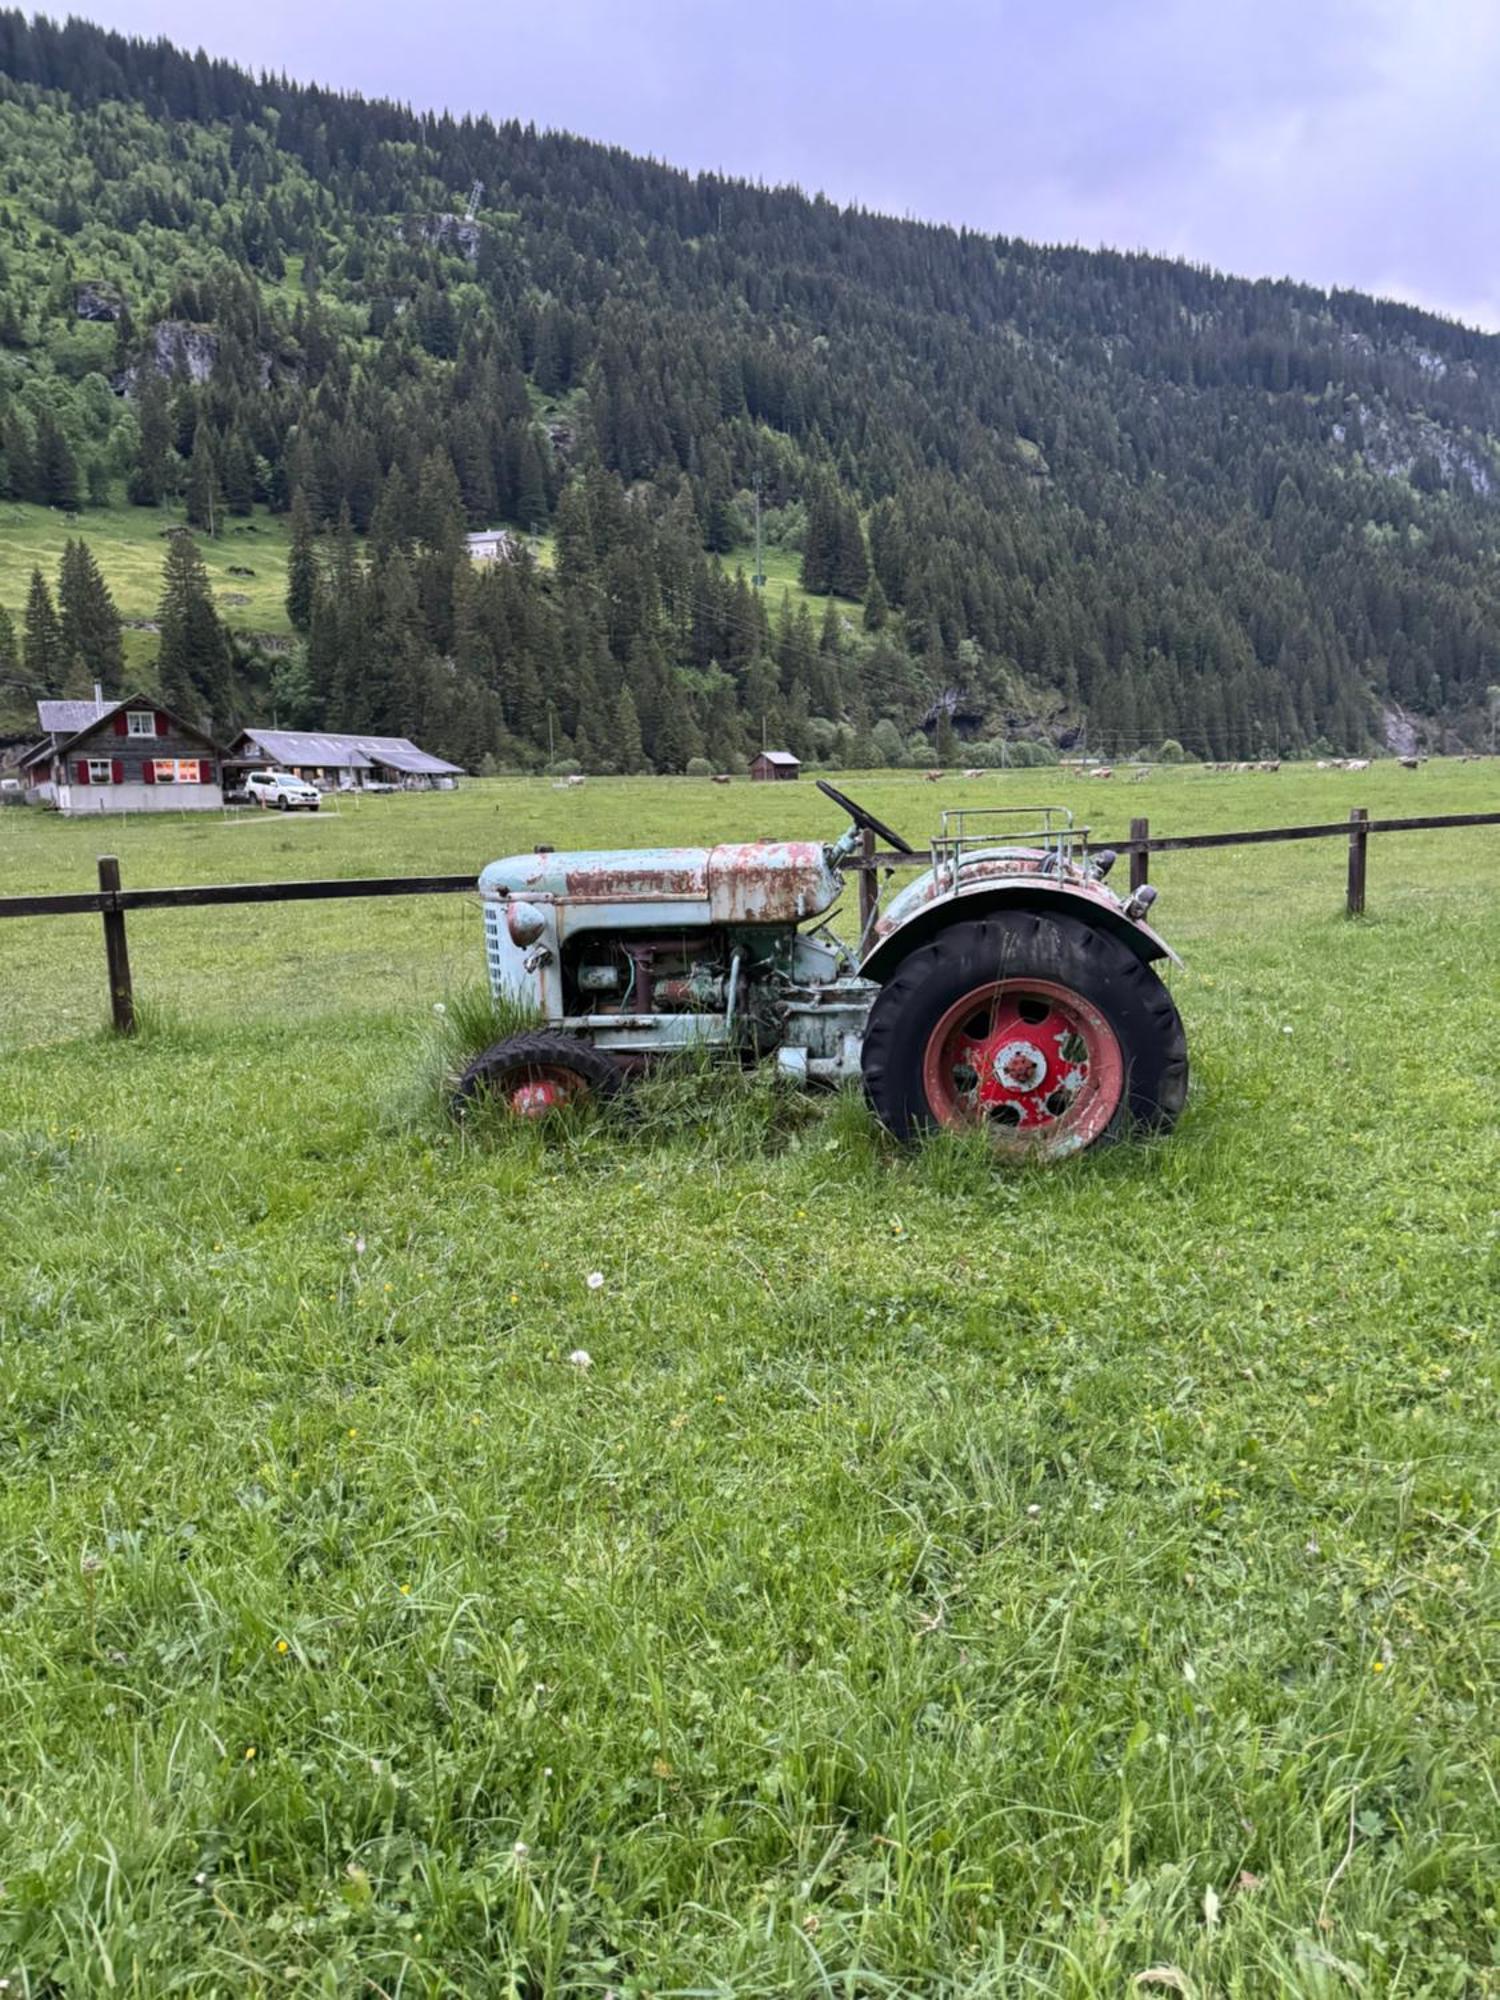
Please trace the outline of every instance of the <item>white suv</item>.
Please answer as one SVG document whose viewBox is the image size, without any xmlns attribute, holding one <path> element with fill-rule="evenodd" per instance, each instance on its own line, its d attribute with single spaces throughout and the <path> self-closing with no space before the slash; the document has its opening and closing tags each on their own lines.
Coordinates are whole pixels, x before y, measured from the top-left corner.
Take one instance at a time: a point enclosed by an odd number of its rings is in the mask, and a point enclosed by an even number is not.
<svg viewBox="0 0 1500 2000">
<path fill-rule="evenodd" d="M 264 807 L 274 806 L 283 811 L 298 809 L 318 811 L 322 796 L 314 786 L 288 772 L 277 770 L 251 772 L 245 780 L 245 791 L 250 801 Z"/>
</svg>

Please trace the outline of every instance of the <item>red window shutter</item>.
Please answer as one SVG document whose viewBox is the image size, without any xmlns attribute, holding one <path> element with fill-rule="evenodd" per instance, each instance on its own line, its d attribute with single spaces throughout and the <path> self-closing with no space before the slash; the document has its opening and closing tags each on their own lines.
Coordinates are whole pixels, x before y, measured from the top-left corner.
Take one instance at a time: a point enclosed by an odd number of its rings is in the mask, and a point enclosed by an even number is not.
<svg viewBox="0 0 1500 2000">
<path fill-rule="evenodd" d="M 155 770 L 153 760 L 146 758 L 143 762 L 142 773 L 142 782 L 146 784 L 155 784 Z"/>
<path fill-rule="evenodd" d="M 121 709 L 114 714 L 113 723 L 114 733 L 118 736 L 126 736 L 128 728 L 125 710 Z"/>
<path fill-rule="evenodd" d="M 162 712 L 156 712 L 156 732 L 159 737 L 169 734 L 170 723 L 168 716 Z"/>
<path fill-rule="evenodd" d="M 76 782 L 81 785 L 87 785 L 90 781 L 88 760 L 84 757 L 76 761 Z"/>
<path fill-rule="evenodd" d="M 202 759 L 199 765 L 199 782 L 203 784 L 212 784 L 214 780 L 214 768 L 211 760 Z"/>
<path fill-rule="evenodd" d="M 112 759 L 112 783 L 119 784 L 124 783 L 124 765 L 121 759 Z"/>
</svg>

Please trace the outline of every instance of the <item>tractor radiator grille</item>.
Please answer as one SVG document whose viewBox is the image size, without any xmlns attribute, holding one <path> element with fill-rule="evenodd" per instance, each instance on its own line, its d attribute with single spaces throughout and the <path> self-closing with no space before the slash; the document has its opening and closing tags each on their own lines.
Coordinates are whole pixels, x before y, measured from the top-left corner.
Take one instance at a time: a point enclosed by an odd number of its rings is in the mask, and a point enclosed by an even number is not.
<svg viewBox="0 0 1500 2000">
<path fill-rule="evenodd" d="M 485 908 L 484 919 L 486 962 L 492 991 L 499 993 L 502 983 L 502 913 L 498 906 L 491 904 Z"/>
</svg>

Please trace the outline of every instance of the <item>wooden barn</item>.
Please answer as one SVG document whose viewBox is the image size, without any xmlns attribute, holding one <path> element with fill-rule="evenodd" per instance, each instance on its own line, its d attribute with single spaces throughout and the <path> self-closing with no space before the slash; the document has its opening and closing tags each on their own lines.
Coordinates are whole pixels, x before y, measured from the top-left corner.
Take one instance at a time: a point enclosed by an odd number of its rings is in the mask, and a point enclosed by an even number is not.
<svg viewBox="0 0 1500 2000">
<path fill-rule="evenodd" d="M 28 803 L 48 805 L 69 816 L 93 813 L 221 808 L 222 802 L 220 751 L 206 734 L 150 697 L 134 694 L 122 700 L 44 700 L 37 703 L 38 724 L 43 736 L 18 763 Z"/>
<path fill-rule="evenodd" d="M 781 750 L 773 751 L 768 750 L 760 752 L 751 765 L 750 774 L 753 781 L 780 781 L 797 780 L 800 772 L 800 760 L 789 751 Z"/>
<path fill-rule="evenodd" d="M 324 790 L 397 789 L 453 789 L 463 768 L 424 751 L 407 738 L 250 727 L 242 731 L 231 746 L 226 761 L 235 779 L 253 769 L 277 768 L 289 771 Z"/>
</svg>

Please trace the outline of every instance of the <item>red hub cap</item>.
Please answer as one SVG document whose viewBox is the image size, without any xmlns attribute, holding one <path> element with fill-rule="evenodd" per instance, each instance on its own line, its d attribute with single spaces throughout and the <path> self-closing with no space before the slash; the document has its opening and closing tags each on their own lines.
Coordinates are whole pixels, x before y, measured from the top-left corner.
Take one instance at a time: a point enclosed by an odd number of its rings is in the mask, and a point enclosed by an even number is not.
<svg viewBox="0 0 1500 2000">
<path fill-rule="evenodd" d="M 559 1066 L 531 1066 L 506 1078 L 500 1087 L 503 1100 L 512 1115 L 533 1119 L 545 1117 L 566 1103 L 573 1102 L 587 1094 L 588 1086 L 582 1077 Z"/>
<path fill-rule="evenodd" d="M 1005 1147 L 1040 1158 L 1057 1158 L 1087 1146 L 1106 1130 L 1118 1110 L 1124 1091 L 1124 1062 L 1118 1039 L 1100 1011 L 1070 988 L 1038 978 L 1001 979 L 978 986 L 948 1009 L 930 1035 L 923 1061 L 923 1087 L 933 1117 L 946 1126 L 982 1123 Z"/>
</svg>

